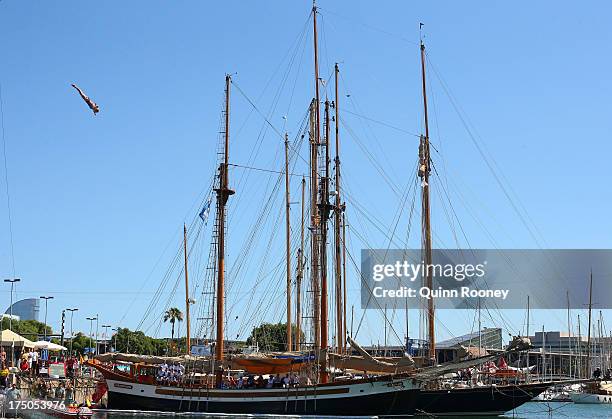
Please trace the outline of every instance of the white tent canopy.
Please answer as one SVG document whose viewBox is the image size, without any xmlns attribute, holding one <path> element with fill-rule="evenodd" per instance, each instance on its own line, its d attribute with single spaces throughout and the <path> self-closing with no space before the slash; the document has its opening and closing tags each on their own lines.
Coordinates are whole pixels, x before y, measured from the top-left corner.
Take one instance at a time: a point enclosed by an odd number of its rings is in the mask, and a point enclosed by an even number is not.
<svg viewBox="0 0 612 419">
<path fill-rule="evenodd" d="M 38 341 L 34 343 L 36 349 L 46 349 L 49 351 L 63 351 L 67 350 L 67 348 L 63 346 L 51 342 L 43 341 Z"/>
<path fill-rule="evenodd" d="M 4 329 L 6 330 L 2 330 L 0 340 L 0 346 L 22 347 L 29 348 L 35 348 L 35 343 L 27 339 L 8 329 Z"/>
</svg>

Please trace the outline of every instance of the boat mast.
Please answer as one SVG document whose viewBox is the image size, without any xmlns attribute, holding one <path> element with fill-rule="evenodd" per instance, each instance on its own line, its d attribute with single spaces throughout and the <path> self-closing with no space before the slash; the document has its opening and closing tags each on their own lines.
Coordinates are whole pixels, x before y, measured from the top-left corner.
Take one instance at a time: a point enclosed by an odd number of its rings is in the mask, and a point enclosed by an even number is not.
<svg viewBox="0 0 612 419">
<path fill-rule="evenodd" d="M 313 0 L 313 26 L 314 60 L 315 96 L 311 113 L 311 129 L 315 130 L 311 138 L 311 221 L 311 235 L 312 247 L 311 262 L 312 266 L 311 271 L 314 298 L 313 301 L 314 345 L 316 351 L 321 348 L 321 338 L 320 334 L 321 326 L 320 289 L 319 266 L 319 222 L 317 201 L 319 181 L 318 176 L 318 148 L 320 144 L 320 104 L 319 81 L 318 49 L 317 20 L 317 9 L 315 1 Z"/>
<path fill-rule="evenodd" d="M 578 314 L 577 317 L 577 321 L 578 343 L 578 352 L 577 364 L 578 377 L 576 378 L 582 378 L 583 371 L 582 360 L 582 338 L 581 333 L 580 314 Z"/>
<path fill-rule="evenodd" d="M 343 211 L 342 216 L 342 261 L 343 293 L 343 334 L 344 332 L 343 341 L 343 348 L 345 352 L 347 348 L 346 344 L 347 326 L 347 320 L 346 307 L 347 299 L 346 276 L 346 223 L 345 214 Z"/>
<path fill-rule="evenodd" d="M 588 314 L 588 321 L 587 344 L 587 352 L 586 369 L 586 373 L 585 378 L 589 378 L 591 373 L 591 332 L 592 310 L 592 294 L 593 280 L 592 269 L 590 275 L 589 299 Z"/>
<path fill-rule="evenodd" d="M 228 187 L 229 151 L 230 106 L 230 91 L 231 77 L 228 73 L 225 78 L 225 103 L 224 146 L 223 161 L 220 166 L 219 175 L 219 187 L 215 190 L 217 195 L 217 218 L 218 240 L 217 263 L 217 276 L 216 333 L 215 357 L 220 366 L 216 376 L 216 383 L 217 387 L 221 384 L 222 378 L 222 366 L 224 347 L 224 311 L 225 295 L 224 291 L 225 275 L 225 209 L 228 198 L 235 192 Z"/>
<path fill-rule="evenodd" d="M 300 351 L 301 341 L 300 343 L 301 335 L 302 312 L 301 310 L 301 291 L 303 275 L 303 260 L 304 238 L 305 203 L 305 192 L 306 180 L 302 177 L 301 188 L 301 214 L 300 247 L 298 250 L 296 285 L 296 333 L 295 350 Z"/>
<path fill-rule="evenodd" d="M 290 200 L 289 167 L 289 145 L 288 134 L 285 132 L 285 187 L 286 225 L 286 299 L 287 297 L 286 305 L 287 315 L 286 338 L 287 345 L 286 348 L 289 353 L 292 349 L 292 323 L 291 300 L 291 262 L 290 239 Z"/>
<path fill-rule="evenodd" d="M 317 202 L 318 200 L 318 169 L 317 165 L 318 159 L 318 141 L 315 104 L 317 99 L 313 99 L 310 109 L 310 223 L 311 267 L 310 274 L 313 309 L 313 314 L 312 319 L 314 338 L 313 340 L 315 352 L 320 348 L 320 300 L 318 246 L 319 237 L 318 233 L 319 223 Z"/>
<path fill-rule="evenodd" d="M 343 325 L 343 306 L 342 283 L 342 270 L 341 227 L 343 207 L 341 204 L 340 169 L 339 146 L 339 119 L 338 96 L 338 78 L 339 70 L 337 62 L 334 70 L 335 76 L 335 98 L 334 102 L 335 118 L 335 196 L 334 217 L 335 249 L 335 283 L 336 305 L 336 330 L 337 352 L 343 351 L 345 341 Z"/>
<path fill-rule="evenodd" d="M 571 378 L 572 374 L 572 338 L 570 318 L 571 313 L 570 310 L 570 303 L 569 290 L 566 290 L 567 308 L 567 317 L 568 335 L 568 339 L 569 361 L 569 375 Z"/>
<path fill-rule="evenodd" d="M 424 112 L 425 135 L 420 137 L 419 157 L 420 161 L 419 168 L 419 176 L 422 180 L 422 247 L 424 251 L 425 275 L 425 287 L 433 290 L 433 279 L 431 269 L 427 268 L 432 264 L 432 249 L 430 211 L 429 180 L 429 175 L 431 170 L 430 163 L 430 153 L 427 100 L 426 89 L 425 56 L 425 46 L 422 39 L 420 44 L 421 58 L 422 89 Z M 436 360 L 435 343 L 435 324 L 434 326 L 435 315 L 433 299 L 427 299 L 427 314 L 426 319 L 427 323 L 428 353 L 429 360 L 435 364 Z"/>
<path fill-rule="evenodd" d="M 529 338 L 530 317 L 530 297 L 531 296 L 527 295 L 527 316 L 526 333 L 526 337 Z M 527 369 L 527 373 L 529 376 L 530 372 L 530 368 L 529 370 L 530 364 L 530 353 L 528 349 L 527 354 L 527 359 L 526 363 Z"/>
<path fill-rule="evenodd" d="M 190 303 L 189 292 L 188 269 L 188 261 L 187 238 L 187 231 L 185 223 L 184 226 L 184 262 L 185 284 L 185 293 L 186 315 L 186 350 L 189 355 L 191 346 L 190 339 L 191 336 L 190 331 Z"/>
<path fill-rule="evenodd" d="M 327 223 L 329 216 L 329 212 L 332 207 L 329 202 L 330 159 L 329 156 L 329 142 L 330 128 L 329 107 L 330 103 L 327 99 L 325 102 L 325 139 L 324 143 L 325 149 L 325 168 L 324 166 L 325 173 L 322 179 L 320 203 L 321 222 L 320 223 L 320 249 L 321 299 L 320 307 L 321 313 L 321 349 L 326 351 L 328 347 L 328 306 L 327 249 Z M 326 359 L 321 364 L 320 378 L 322 383 L 328 382 L 328 376 L 326 368 Z"/>
</svg>

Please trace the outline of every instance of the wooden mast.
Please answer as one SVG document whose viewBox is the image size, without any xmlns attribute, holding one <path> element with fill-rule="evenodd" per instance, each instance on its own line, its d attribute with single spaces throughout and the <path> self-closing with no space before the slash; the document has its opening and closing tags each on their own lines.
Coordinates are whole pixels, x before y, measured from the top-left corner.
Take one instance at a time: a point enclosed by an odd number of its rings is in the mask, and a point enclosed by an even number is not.
<svg viewBox="0 0 612 419">
<path fill-rule="evenodd" d="M 432 264 L 432 254 L 430 208 L 429 183 L 429 175 L 431 170 L 430 163 L 430 152 L 426 84 L 425 61 L 425 46 L 421 39 L 420 47 L 421 55 L 422 91 L 423 97 L 424 115 L 425 135 L 420 137 L 419 157 L 420 161 L 419 168 L 419 176 L 422 180 L 422 245 L 424 252 L 425 272 L 425 287 L 433 290 L 433 279 L 431 269 L 426 268 Z M 435 311 L 433 299 L 427 299 L 427 335 L 429 346 L 428 354 L 429 360 L 435 364 L 436 359 L 435 344 Z"/>
<path fill-rule="evenodd" d="M 217 363 L 221 366 L 224 356 L 224 311 L 225 295 L 224 290 L 225 276 L 225 209 L 228 198 L 235 193 L 228 187 L 229 151 L 230 107 L 230 92 L 231 76 L 228 74 L 225 79 L 225 115 L 224 150 L 223 161 L 220 166 L 219 177 L 219 187 L 216 191 L 217 197 L 217 222 L 218 238 L 217 261 L 216 326 L 216 337 L 215 356 Z M 216 384 L 218 388 L 222 380 L 222 367 L 216 372 Z"/>
<path fill-rule="evenodd" d="M 313 341 L 315 351 L 320 349 L 320 294 L 318 248 L 318 241 L 319 237 L 318 233 L 319 225 L 318 209 L 317 205 L 318 199 L 318 186 L 319 184 L 317 162 L 318 152 L 318 141 L 316 131 L 316 113 L 315 106 L 316 100 L 313 99 L 310 109 L 310 233 L 311 256 L 310 260 L 311 266 L 310 274 L 313 312 L 312 321 L 314 338 Z"/>
<path fill-rule="evenodd" d="M 286 293 L 287 315 L 286 338 L 287 345 L 286 348 L 288 352 L 292 351 L 292 322 L 291 299 L 291 262 L 290 239 L 290 199 L 289 166 L 289 144 L 288 135 L 286 132 L 285 137 L 285 187 L 286 231 Z"/>
<path fill-rule="evenodd" d="M 319 213 L 317 204 L 319 183 L 317 166 L 318 162 L 318 148 L 320 145 L 320 104 L 319 81 L 318 49 L 317 20 L 317 8 L 314 0 L 312 9 L 313 17 L 314 66 L 315 90 L 314 108 L 311 114 L 311 123 L 314 116 L 314 125 L 310 128 L 314 129 L 311 144 L 311 223 L 312 250 L 311 259 L 311 272 L 314 298 L 313 302 L 314 344 L 315 350 L 320 349 L 321 345 L 320 285 L 319 266 L 319 219 Z"/>
<path fill-rule="evenodd" d="M 337 351 L 341 352 L 344 347 L 345 337 L 344 339 L 343 320 L 342 270 L 341 259 L 342 258 L 341 243 L 341 216 L 343 209 L 341 204 L 340 169 L 339 146 L 339 120 L 338 97 L 338 76 L 339 70 L 337 62 L 334 67 L 335 81 L 335 98 L 334 102 L 335 118 L 335 197 L 334 214 L 335 272 L 336 315 L 336 331 Z"/>
<path fill-rule="evenodd" d="M 320 308 L 321 312 L 321 348 L 326 352 L 328 346 L 328 289 L 327 266 L 327 223 L 331 207 L 329 201 L 329 176 L 330 172 L 329 141 L 330 130 L 329 121 L 329 101 L 325 100 L 325 136 L 324 140 L 325 152 L 325 174 L 322 179 L 320 203 L 320 211 L 321 215 L 320 226 L 320 252 L 321 298 Z M 320 379 L 322 383 L 328 382 L 328 375 L 326 365 L 326 354 L 321 363 Z"/>
<path fill-rule="evenodd" d="M 589 299 L 588 314 L 588 321 L 587 344 L 587 352 L 586 369 L 586 373 L 585 378 L 589 378 L 591 373 L 591 333 L 592 311 L 592 296 L 593 280 L 592 269 L 590 275 Z"/>
<path fill-rule="evenodd" d="M 301 302 L 301 291 L 303 275 L 303 260 L 304 238 L 305 203 L 305 194 L 306 180 L 302 177 L 301 188 L 301 222 L 300 247 L 298 250 L 296 283 L 296 329 L 295 350 L 298 351 L 302 348 L 300 346 L 302 317 Z"/>
<path fill-rule="evenodd" d="M 345 352 L 347 348 L 346 343 L 346 335 L 348 335 L 347 328 L 347 317 L 346 310 L 347 296 L 346 273 L 346 221 L 345 214 L 343 211 L 342 216 L 342 261 L 343 293 L 343 332 L 345 336 L 343 338 L 343 348 Z"/>
<path fill-rule="evenodd" d="M 184 262 L 185 284 L 185 293 L 186 315 L 186 351 L 188 355 L 190 352 L 191 344 L 190 337 L 191 339 L 190 328 L 190 303 L 189 292 L 188 269 L 188 260 L 187 237 L 187 231 L 185 223 L 184 226 Z"/>
</svg>

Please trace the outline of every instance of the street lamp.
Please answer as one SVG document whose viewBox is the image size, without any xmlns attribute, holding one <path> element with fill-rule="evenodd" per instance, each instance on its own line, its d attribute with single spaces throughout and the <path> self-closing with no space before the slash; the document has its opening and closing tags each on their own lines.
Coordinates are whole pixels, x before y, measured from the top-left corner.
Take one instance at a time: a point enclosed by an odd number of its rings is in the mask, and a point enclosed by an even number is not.
<svg viewBox="0 0 612 419">
<path fill-rule="evenodd" d="M 40 298 L 45 300 L 45 307 L 44 332 L 44 341 L 46 341 L 47 337 L 47 318 L 48 300 L 55 298 L 52 296 L 40 296 Z"/>
<path fill-rule="evenodd" d="M 13 307 L 13 293 L 14 285 L 16 282 L 20 282 L 20 278 L 15 278 L 11 279 L 4 279 L 4 282 L 12 284 L 11 285 L 10 297 L 9 320 L 9 330 L 13 331 L 12 330 Z M 14 353 L 15 355 L 14 346 L 14 342 L 12 343 L 11 352 L 11 362 L 14 363 Z"/>
<path fill-rule="evenodd" d="M 71 336 L 70 343 L 70 354 L 72 357 L 73 353 L 73 340 L 74 336 L 73 331 L 73 318 L 74 312 L 78 311 L 78 308 L 68 308 L 65 310 L 70 312 L 70 332 Z"/>
<path fill-rule="evenodd" d="M 108 344 L 110 341 L 108 334 L 108 329 L 112 327 L 112 325 L 102 325 L 102 327 L 104 330 L 103 334 L 103 338 L 106 338 L 105 343 L 105 350 L 107 353 L 108 349 Z"/>
<path fill-rule="evenodd" d="M 119 329 L 117 326 L 117 328 L 110 329 L 115 332 L 114 341 L 114 343 L 113 348 L 116 353 L 117 349 L 117 337 Z"/>
<path fill-rule="evenodd" d="M 92 333 L 93 323 L 94 319 L 96 321 L 98 320 L 97 316 L 95 317 L 87 317 L 86 320 L 90 321 L 90 334 L 89 332 L 90 340 L 90 351 L 92 348 Z"/>
<path fill-rule="evenodd" d="M 96 323 L 95 342 L 95 346 L 96 356 L 99 352 L 99 347 L 98 349 L 99 344 L 98 340 L 99 320 L 99 314 L 96 314 Z"/>
<path fill-rule="evenodd" d="M 16 282 L 20 282 L 20 278 L 15 278 L 13 279 L 4 279 L 4 282 L 9 283 L 11 284 L 10 299 L 10 311 L 9 316 L 10 314 L 9 321 L 9 329 L 12 330 L 12 324 L 13 310 L 12 312 L 13 306 L 13 291 L 14 285 Z"/>
</svg>

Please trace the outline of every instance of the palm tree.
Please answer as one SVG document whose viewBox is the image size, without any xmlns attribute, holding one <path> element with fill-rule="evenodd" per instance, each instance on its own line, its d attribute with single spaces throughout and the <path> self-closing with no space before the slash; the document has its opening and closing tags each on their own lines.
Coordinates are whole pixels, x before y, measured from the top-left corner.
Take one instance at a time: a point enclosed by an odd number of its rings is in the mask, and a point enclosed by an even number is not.
<svg viewBox="0 0 612 419">
<path fill-rule="evenodd" d="M 173 308 L 169 308 L 164 314 L 163 321 L 165 322 L 169 321 L 170 322 L 172 327 L 171 330 L 171 337 L 172 341 L 174 339 L 175 327 L 175 322 L 179 320 L 179 322 L 183 320 L 183 314 L 178 308 L 174 307 Z"/>
</svg>

